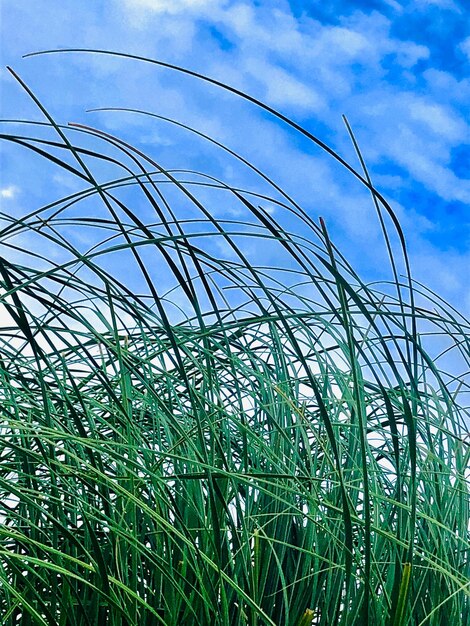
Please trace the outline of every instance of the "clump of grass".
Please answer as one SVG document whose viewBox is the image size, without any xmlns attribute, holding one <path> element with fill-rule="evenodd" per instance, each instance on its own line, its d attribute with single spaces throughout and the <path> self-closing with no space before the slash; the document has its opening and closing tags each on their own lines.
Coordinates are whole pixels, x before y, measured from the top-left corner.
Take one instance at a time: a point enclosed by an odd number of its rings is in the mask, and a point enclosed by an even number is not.
<svg viewBox="0 0 470 626">
<path fill-rule="evenodd" d="M 467 442 L 464 437 L 469 357 L 469 328 L 467 320 L 425 287 L 412 282 L 403 234 L 392 210 L 373 186 L 359 152 L 362 173 L 341 161 L 369 190 L 391 254 L 391 280 L 381 285 L 364 283 L 333 243 L 323 220 L 317 221 L 258 170 L 232 152 L 229 156 L 258 174 L 262 187 L 245 191 L 202 173 L 169 170 L 123 140 L 89 127 L 61 127 L 22 82 L 45 116 L 45 123 L 19 121 L 11 132 L 5 120 L 2 139 L 22 146 L 78 178 L 83 188 L 17 219 L 2 215 L 1 300 L 4 323 L 1 330 L 0 607 L 4 625 L 81 626 L 187 625 L 256 626 L 459 624 L 469 619 Z M 240 209 L 237 220 L 213 215 L 210 194 Z M 262 246 L 277 265 L 264 267 L 252 260 L 252 250 Z M 386 215 L 397 230 L 402 251 L 394 255 Z M 322 143 L 279 113 L 270 111 L 323 147 Z M 445 367 L 458 361 L 464 372 L 460 377 Z"/>
</svg>

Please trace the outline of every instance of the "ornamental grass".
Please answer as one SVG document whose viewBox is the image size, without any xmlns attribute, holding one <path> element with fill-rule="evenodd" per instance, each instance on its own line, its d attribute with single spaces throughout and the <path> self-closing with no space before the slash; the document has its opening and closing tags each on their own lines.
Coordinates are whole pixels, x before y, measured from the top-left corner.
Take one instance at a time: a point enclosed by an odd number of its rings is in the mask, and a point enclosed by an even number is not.
<svg viewBox="0 0 470 626">
<path fill-rule="evenodd" d="M 304 208 L 259 168 L 217 141 L 179 120 L 161 119 L 156 112 L 129 112 L 207 143 L 245 179 L 247 171 L 254 182 L 247 189 L 205 172 L 168 168 L 138 146 L 94 127 L 56 121 L 22 78 L 11 72 L 42 114 L 44 121 L 2 120 L 1 140 L 24 151 L 45 172 L 56 170 L 76 179 L 78 189 L 64 196 L 59 186 L 50 185 L 48 203 L 18 216 L 1 215 L 0 298 L 0 612 L 4 626 L 405 626 L 443 626 L 469 623 L 468 384 L 470 341 L 468 320 L 431 290 L 413 280 L 405 238 L 393 209 L 374 186 L 348 123 L 359 164 L 353 166 L 298 124 L 251 97 L 211 79 L 148 59 L 139 59 L 182 74 L 246 100 L 309 141 L 349 171 L 351 187 L 363 185 L 370 193 L 371 219 L 379 220 L 390 265 L 381 282 L 362 279 L 335 244 L 325 221 Z"/>
</svg>

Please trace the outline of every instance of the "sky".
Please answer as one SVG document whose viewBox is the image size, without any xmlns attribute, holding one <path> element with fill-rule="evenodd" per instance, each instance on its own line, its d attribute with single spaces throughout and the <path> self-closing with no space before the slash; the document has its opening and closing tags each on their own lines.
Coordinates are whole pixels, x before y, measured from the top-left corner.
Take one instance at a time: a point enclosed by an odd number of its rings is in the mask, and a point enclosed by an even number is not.
<svg viewBox="0 0 470 626">
<path fill-rule="evenodd" d="M 376 187 L 389 200 L 405 231 L 415 278 L 429 285 L 464 312 L 470 314 L 470 137 L 469 126 L 470 76 L 470 6 L 466 0 L 385 0 L 316 2 L 277 0 L 72 0 L 2 0 L 1 7 L 1 119 L 43 119 L 41 113 L 4 66 L 11 65 L 59 123 L 78 122 L 96 126 L 137 145 L 169 167 L 192 168 L 211 172 L 240 187 L 252 183 L 247 171 L 217 154 L 208 146 L 161 121 L 135 114 L 111 112 L 85 112 L 95 107 L 131 107 L 171 117 L 208 134 L 255 163 L 292 195 L 315 219 L 323 215 L 334 241 L 367 279 L 379 276 L 384 262 L 384 247 L 369 193 L 328 155 L 249 103 L 187 76 L 133 60 L 85 54 L 66 54 L 21 58 L 26 53 L 57 48 L 98 48 L 141 55 L 185 67 L 214 78 L 252 95 L 296 121 L 359 168 L 342 116 L 348 117 Z M 18 216 L 74 189 L 74 181 L 17 148 L 3 146 L 0 187 L 0 211 Z"/>
</svg>

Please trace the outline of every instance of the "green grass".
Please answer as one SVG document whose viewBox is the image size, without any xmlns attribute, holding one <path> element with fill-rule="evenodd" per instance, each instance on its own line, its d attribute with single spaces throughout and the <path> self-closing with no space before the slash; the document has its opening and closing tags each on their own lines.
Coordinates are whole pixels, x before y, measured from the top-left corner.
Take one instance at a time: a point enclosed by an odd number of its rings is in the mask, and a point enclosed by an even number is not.
<svg viewBox="0 0 470 626">
<path fill-rule="evenodd" d="M 81 189 L 17 219 L 2 215 L 1 244 L 0 421 L 0 612 L 4 626 L 151 626 L 255 626 L 458 625 L 469 620 L 468 519 L 468 375 L 470 352 L 468 321 L 431 291 L 412 280 L 403 233 L 392 210 L 372 184 L 356 144 L 361 172 L 337 157 L 372 193 L 371 209 L 381 222 L 391 262 L 390 280 L 377 285 L 364 283 L 333 243 L 323 220 L 315 220 L 266 176 L 234 153 L 224 154 L 259 177 L 259 186 L 247 191 L 199 173 L 169 170 L 127 143 L 91 128 L 59 126 L 36 98 L 46 122 L 3 123 L 2 140 L 37 153 L 39 167 L 47 161 L 78 179 Z M 210 198 L 238 207 L 240 217 L 232 220 L 213 212 Z M 325 145 L 279 113 L 269 111 L 324 149 Z M 253 260 L 260 249 L 277 262 L 262 266 Z"/>
</svg>

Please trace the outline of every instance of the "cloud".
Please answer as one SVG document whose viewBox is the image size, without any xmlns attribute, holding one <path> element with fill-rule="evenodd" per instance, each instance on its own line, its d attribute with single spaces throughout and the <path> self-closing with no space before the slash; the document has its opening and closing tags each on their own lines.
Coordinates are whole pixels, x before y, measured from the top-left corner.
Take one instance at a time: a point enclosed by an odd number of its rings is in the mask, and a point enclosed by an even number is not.
<svg viewBox="0 0 470 626">
<path fill-rule="evenodd" d="M 431 7 L 435 7 L 439 9 L 453 11 L 451 12 L 461 13 L 461 10 L 457 4 L 452 0 L 417 0 L 416 2 L 417 6 L 425 10 Z"/>
<path fill-rule="evenodd" d="M 384 3 L 389 6 L 396 11 L 402 13 L 404 8 L 403 7 L 397 0 L 384 0 Z"/>
<path fill-rule="evenodd" d="M 434 40 L 424 46 L 407 5 L 389 0 L 381 11 L 356 10 L 338 2 L 336 14 L 327 22 L 313 9 L 294 14 L 287 0 L 113 0 L 115 9 L 103 25 L 94 3 L 83 3 L 71 21 L 66 5 L 54 0 L 38 0 L 38 10 L 34 13 L 15 4 L 13 24 L 21 25 L 12 44 L 16 57 L 27 50 L 65 45 L 118 49 L 179 64 L 222 80 L 268 103 L 290 116 L 357 163 L 340 115 L 348 114 L 375 179 L 377 174 L 389 198 L 397 198 L 399 189 L 419 187 L 421 197 L 413 207 L 404 206 L 404 221 L 415 229 L 416 241 L 425 241 L 429 230 L 425 223 L 436 196 L 448 202 L 469 201 L 469 182 L 452 170 L 452 151 L 470 136 L 465 109 L 470 98 L 470 79 L 458 77 L 451 63 L 447 66 Z M 31 86 L 54 83 L 47 100 L 63 108 L 62 120 L 77 119 L 80 111 L 88 106 L 133 106 L 165 114 L 206 131 L 264 168 L 267 163 L 271 177 L 285 186 L 314 215 L 322 213 L 351 236 L 351 243 L 375 237 L 369 204 L 355 189 L 350 192 L 351 179 L 337 179 L 334 163 L 317 150 L 230 95 L 163 69 L 111 57 L 71 56 L 28 59 Z M 130 116 L 102 116 L 98 125 L 141 144 L 172 165 L 190 164 L 196 169 L 206 169 L 205 152 L 168 132 L 168 128 L 146 118 L 135 124 Z M 447 0 L 415 0 L 423 23 L 425 11 L 440 18 L 439 9 L 458 11 L 455 3 Z M 73 69 L 75 83 L 84 87 L 76 94 L 65 79 L 68 62 Z M 470 37 L 460 42 L 460 51 L 470 58 Z M 45 12 L 50 26 L 47 36 L 39 26 Z M 433 223 L 448 218 L 442 214 L 432 213 Z M 235 166 L 237 184 L 243 185 L 239 168 Z M 35 83 L 35 73 L 40 67 L 46 70 Z M 437 242 L 428 253 L 441 255 Z M 457 49 L 461 36 L 451 44 Z M 355 244 L 346 242 L 353 254 Z M 384 164 L 391 170 L 385 175 Z"/>
<path fill-rule="evenodd" d="M 460 43 L 459 47 L 462 52 L 466 55 L 468 61 L 470 62 L 470 36 L 469 36 Z"/>
<path fill-rule="evenodd" d="M 19 192 L 19 188 L 17 186 L 13 185 L 8 185 L 8 186 L 0 188 L 0 197 L 4 199 L 13 199 L 17 196 Z"/>
<path fill-rule="evenodd" d="M 374 138 L 371 146 L 367 148 L 372 162 L 379 163 L 385 159 L 402 167 L 417 181 L 446 201 L 470 202 L 470 180 L 458 177 L 450 167 L 452 150 L 470 136 L 470 129 L 468 124 L 458 111 L 449 104 L 436 103 L 431 97 L 417 94 L 411 91 L 394 92 L 393 87 L 383 88 L 366 95 L 354 97 L 355 108 L 361 107 L 363 112 L 362 124 L 367 124 L 368 131 Z M 441 75 L 440 80 L 446 80 Z M 372 103 L 366 103 L 368 98 Z"/>
<path fill-rule="evenodd" d="M 239 56 L 231 71 L 243 74 L 244 87 L 282 110 L 289 109 L 331 123 L 333 111 L 352 113 L 355 123 L 368 130 L 375 152 L 372 164 L 388 157 L 407 170 L 415 179 L 446 200 L 465 202 L 469 200 L 470 182 L 459 179 L 448 166 L 451 148 L 468 135 L 468 126 L 452 106 L 437 103 L 431 96 L 414 94 L 412 85 L 406 86 L 406 73 L 401 79 L 396 72 L 410 70 L 420 61 L 430 59 L 430 51 L 426 46 L 391 36 L 391 21 L 376 12 L 369 14 L 357 12 L 337 25 L 327 25 L 308 18 L 301 23 L 278 10 L 266 14 L 247 5 L 235 5 L 217 17 L 218 23 L 223 25 L 228 36 L 238 41 Z M 395 75 L 387 75 L 383 65 L 388 58 L 393 58 Z M 265 90 L 259 93 L 260 84 Z M 247 80 L 250 75 L 255 82 Z"/>
<path fill-rule="evenodd" d="M 458 143 L 461 138 L 465 136 L 469 129 L 465 122 L 451 110 L 446 110 L 443 106 L 417 98 L 409 98 L 409 105 L 410 119 L 420 121 L 424 123 L 428 130 L 454 143 Z"/>
<path fill-rule="evenodd" d="M 260 54 L 264 54 L 268 51 L 273 54 L 298 54 L 306 42 L 305 36 L 301 31 L 299 23 L 290 12 L 286 12 L 278 9 L 266 10 L 262 7 L 258 9 L 251 5 L 239 3 L 235 3 L 207 17 L 223 27 L 231 39 L 237 43 L 241 50 L 257 50 Z"/>
<path fill-rule="evenodd" d="M 308 110 L 310 114 L 319 110 L 324 106 L 324 99 L 315 89 L 295 77 L 290 73 L 283 69 L 273 64 L 261 59 L 253 58 L 249 58 L 243 63 L 244 70 L 248 72 L 255 80 L 263 85 L 266 91 L 262 99 L 268 103 L 276 107 L 302 108 Z"/>
<path fill-rule="evenodd" d="M 449 72 L 432 68 L 423 72 L 423 77 L 426 82 L 426 90 L 429 98 L 436 102 L 441 102 L 448 106 L 452 106 L 457 112 L 462 105 L 467 106 L 470 99 L 470 78 L 458 79 Z"/>
<path fill-rule="evenodd" d="M 225 0 L 123 0 L 124 4 L 132 11 L 148 11 L 152 13 L 165 13 L 173 15 L 188 11 L 193 12 L 210 9 L 215 9 L 225 4 Z"/>
</svg>

